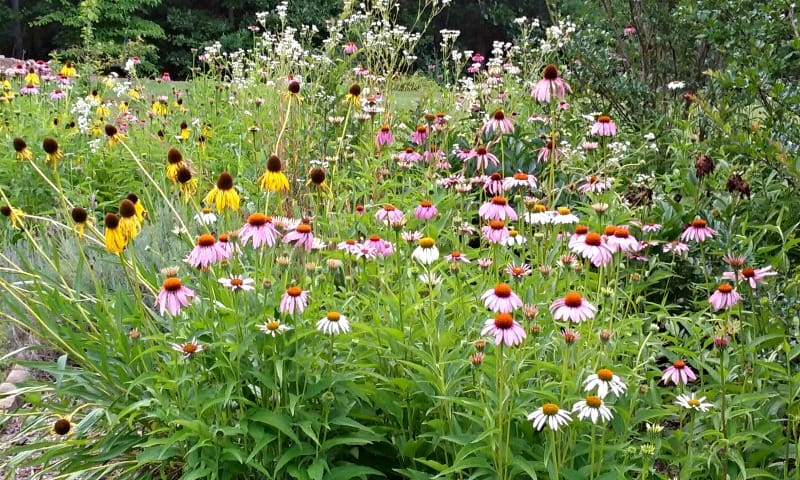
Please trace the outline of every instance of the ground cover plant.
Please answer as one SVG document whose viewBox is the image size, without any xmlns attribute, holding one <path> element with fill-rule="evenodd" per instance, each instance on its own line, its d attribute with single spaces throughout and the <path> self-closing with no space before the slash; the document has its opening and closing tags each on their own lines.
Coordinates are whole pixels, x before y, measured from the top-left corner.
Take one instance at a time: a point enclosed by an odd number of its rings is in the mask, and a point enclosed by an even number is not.
<svg viewBox="0 0 800 480">
<path fill-rule="evenodd" d="M 578 28 L 566 18 L 542 31 L 532 19 L 518 19 L 519 40 L 482 53 L 456 50 L 457 31 L 442 31 L 441 58 L 430 80 L 407 76 L 419 34 L 394 22 L 395 6 L 380 1 L 368 7 L 347 4 L 320 48 L 312 48 L 313 29 L 264 29 L 286 18 L 285 4 L 252 27 L 253 49 L 229 53 L 212 44 L 196 51 L 195 76 L 188 82 L 138 78 L 135 57 L 126 64 L 127 75 L 92 75 L 79 64 L 21 63 L 6 70 L 0 107 L 2 156 L 0 284 L 3 322 L 38 339 L 37 348 L 58 360 L 23 362 L 45 374 L 20 387 L 22 427 L 0 459 L 4 474 L 32 464 L 56 478 L 270 479 L 431 478 L 786 478 L 796 475 L 798 423 L 796 228 L 799 224 L 793 146 L 759 123 L 759 111 L 727 102 L 723 83 L 691 91 L 677 79 L 661 88 L 658 120 L 646 125 L 619 121 L 609 101 L 569 77 L 577 59 L 563 57 Z M 429 1 L 416 17 L 423 27 L 445 4 Z"/>
</svg>

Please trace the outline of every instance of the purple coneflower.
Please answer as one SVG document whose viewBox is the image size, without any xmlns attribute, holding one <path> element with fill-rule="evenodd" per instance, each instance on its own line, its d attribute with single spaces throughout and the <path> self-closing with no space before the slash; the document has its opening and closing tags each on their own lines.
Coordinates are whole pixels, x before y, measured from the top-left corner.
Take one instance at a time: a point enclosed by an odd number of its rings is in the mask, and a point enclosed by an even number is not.
<svg viewBox="0 0 800 480">
<path fill-rule="evenodd" d="M 479 209 L 479 213 L 480 217 L 489 220 L 501 220 L 505 221 L 507 219 L 513 221 L 518 219 L 517 215 L 513 208 L 509 206 L 506 198 L 502 196 L 494 196 L 490 201 L 483 204 Z"/>
<path fill-rule="evenodd" d="M 254 280 L 251 278 L 244 278 L 240 275 L 233 275 L 228 278 L 221 278 L 217 280 L 221 285 L 234 291 L 251 291 L 255 289 L 254 284 Z"/>
<path fill-rule="evenodd" d="M 497 134 L 509 134 L 514 132 L 514 127 L 510 119 L 507 118 L 503 110 L 496 110 L 491 118 L 485 122 L 482 128 L 482 133 Z"/>
<path fill-rule="evenodd" d="M 314 237 L 311 225 L 307 224 L 299 224 L 295 230 L 286 234 L 283 239 L 283 243 L 293 243 L 296 248 L 304 247 L 306 251 L 311 251 L 314 246 Z"/>
<path fill-rule="evenodd" d="M 253 213 L 248 218 L 247 222 L 239 231 L 239 237 L 242 245 L 246 245 L 248 241 L 252 239 L 252 244 L 253 248 L 259 248 L 263 243 L 271 247 L 275 244 L 277 239 L 280 235 L 274 226 L 272 218 L 260 213 Z"/>
<path fill-rule="evenodd" d="M 508 346 L 514 346 L 519 345 L 526 336 L 525 329 L 508 313 L 499 313 L 493 318 L 486 321 L 480 335 L 495 335 L 495 344 L 498 345 L 502 343 Z"/>
<path fill-rule="evenodd" d="M 707 222 L 700 218 L 695 218 L 687 228 L 681 233 L 680 240 L 685 242 L 690 241 L 702 242 L 713 237 L 717 234 L 717 231 L 707 226 Z"/>
<path fill-rule="evenodd" d="M 495 172 L 488 176 L 483 176 L 483 190 L 492 195 L 502 195 L 504 191 L 504 181 L 502 176 L 499 172 Z"/>
<path fill-rule="evenodd" d="M 726 309 L 734 305 L 740 301 L 741 297 L 731 284 L 720 284 L 717 289 L 709 298 L 709 302 L 714 310 Z"/>
<path fill-rule="evenodd" d="M 586 183 L 577 188 L 580 193 L 601 193 L 606 190 L 607 190 L 608 186 L 606 182 L 599 177 L 592 175 L 587 178 Z"/>
<path fill-rule="evenodd" d="M 183 354 L 184 359 L 187 359 L 193 355 L 201 352 L 204 350 L 204 346 L 197 343 L 196 337 L 193 337 L 191 341 L 181 344 L 170 343 L 170 347 L 174 350 L 178 352 Z"/>
<path fill-rule="evenodd" d="M 375 235 L 371 235 L 364 244 L 365 247 L 373 249 L 378 255 L 383 256 L 388 256 L 394 254 L 394 244 L 381 238 L 382 237 Z"/>
<path fill-rule="evenodd" d="M 406 147 L 404 151 L 396 155 L 397 160 L 402 163 L 411 165 L 420 161 L 424 158 L 422 155 L 414 150 L 413 147 Z"/>
<path fill-rule="evenodd" d="M 386 225 L 402 221 L 404 217 L 404 213 L 391 204 L 385 204 L 381 209 L 376 212 L 375 217 L 377 220 Z"/>
<path fill-rule="evenodd" d="M 428 127 L 425 125 L 419 125 L 411 135 L 411 142 L 418 145 L 421 145 L 425 143 L 429 135 L 428 131 Z"/>
<path fill-rule="evenodd" d="M 685 253 L 689 251 L 689 246 L 681 241 L 676 240 L 665 243 L 662 248 L 663 252 L 666 253 L 680 254 Z"/>
<path fill-rule="evenodd" d="M 66 97 L 66 92 L 58 88 L 51 92 L 50 97 L 51 100 L 58 100 L 62 99 Z"/>
<path fill-rule="evenodd" d="M 346 55 L 351 55 L 356 53 L 358 49 L 358 48 L 354 42 L 350 41 L 348 41 L 343 47 L 343 53 Z"/>
<path fill-rule="evenodd" d="M 722 278 L 730 280 L 740 280 L 748 282 L 751 287 L 755 289 L 760 284 L 766 284 L 765 277 L 777 275 L 777 272 L 773 271 L 771 266 L 767 266 L 758 269 L 754 269 L 749 267 L 744 268 L 738 272 L 724 272 Z"/>
<path fill-rule="evenodd" d="M 291 285 L 283 295 L 280 302 L 279 309 L 280 313 L 286 313 L 290 314 L 297 313 L 302 313 L 306 308 L 308 300 L 308 292 L 303 290 L 299 287 Z"/>
<path fill-rule="evenodd" d="M 550 161 L 551 160 L 556 161 L 561 153 L 561 149 L 557 148 L 552 140 L 548 140 L 542 148 L 540 149 L 537 157 L 537 161 L 541 163 Z"/>
<path fill-rule="evenodd" d="M 615 136 L 617 132 L 617 128 L 615 123 L 611 119 L 608 115 L 600 115 L 592 127 L 590 132 L 592 135 L 605 136 Z"/>
<path fill-rule="evenodd" d="M 572 248 L 576 244 L 581 243 L 589 231 L 588 226 L 584 225 L 576 225 L 574 232 L 570 237 L 568 241 L 568 247 Z"/>
<path fill-rule="evenodd" d="M 522 306 L 522 301 L 511 289 L 510 285 L 503 283 L 497 283 L 494 288 L 486 291 L 481 297 L 486 307 L 496 313 L 509 313 Z"/>
<path fill-rule="evenodd" d="M 697 378 L 695 373 L 691 369 L 683 360 L 676 360 L 671 366 L 664 370 L 662 377 L 662 381 L 665 385 L 671 382 L 676 385 L 687 384 Z"/>
<path fill-rule="evenodd" d="M 550 311 L 553 316 L 554 320 L 560 320 L 571 321 L 575 323 L 579 323 L 595 317 L 596 307 L 590 303 L 584 300 L 580 294 L 576 292 L 569 292 L 562 298 L 558 299 L 551 304 Z"/>
<path fill-rule="evenodd" d="M 628 228 L 624 226 L 619 226 L 614 229 L 614 234 L 607 237 L 607 245 L 612 252 L 622 251 L 623 252 L 634 252 L 641 249 L 639 242 L 634 237 L 630 235 Z"/>
<path fill-rule="evenodd" d="M 499 161 L 497 157 L 488 151 L 485 146 L 480 146 L 475 149 L 475 154 L 472 158 L 476 161 L 476 168 L 482 170 L 488 168 L 490 164 L 494 166 L 499 165 Z"/>
<path fill-rule="evenodd" d="M 427 200 L 420 202 L 420 205 L 415 208 L 414 214 L 417 219 L 424 220 L 429 220 L 436 216 L 438 212 L 437 208 L 433 204 L 433 203 Z"/>
<path fill-rule="evenodd" d="M 229 257 L 226 251 L 219 246 L 213 235 L 209 234 L 203 234 L 198 237 L 195 248 L 187 255 L 184 261 L 196 268 L 206 269 L 211 265 Z"/>
<path fill-rule="evenodd" d="M 542 79 L 535 84 L 531 92 L 531 97 L 540 102 L 549 103 L 554 96 L 558 99 L 563 99 L 567 92 L 571 92 L 571 86 L 559 76 L 558 68 L 551 64 L 544 67 L 542 75 Z"/>
<path fill-rule="evenodd" d="M 491 220 L 489 224 L 482 227 L 482 236 L 488 240 L 489 242 L 494 244 L 501 243 L 509 236 L 509 231 L 502 220 Z"/>
<path fill-rule="evenodd" d="M 612 260 L 612 252 L 601 235 L 595 232 L 588 232 L 582 241 L 577 241 L 569 247 L 576 253 L 580 254 L 582 257 L 590 259 L 593 265 L 597 267 L 608 265 Z"/>
<path fill-rule="evenodd" d="M 519 265 L 511 263 L 505 268 L 505 272 L 513 278 L 519 279 L 528 275 L 532 272 L 530 265 L 523 263 Z"/>
<path fill-rule="evenodd" d="M 180 312 L 182 307 L 188 307 L 190 299 L 195 298 L 195 292 L 187 287 L 183 286 L 181 280 L 176 277 L 169 277 L 164 280 L 161 290 L 157 296 L 155 301 L 154 306 L 159 308 L 159 314 L 163 316 L 165 311 L 169 312 L 173 316 L 177 316 Z"/>
<path fill-rule="evenodd" d="M 390 128 L 388 125 L 382 125 L 375 138 L 375 144 L 380 147 L 390 145 L 394 142 L 394 138 Z"/>
<path fill-rule="evenodd" d="M 450 262 L 457 263 L 470 263 L 470 261 L 464 254 L 459 251 L 454 251 L 444 257 L 444 259 Z"/>
</svg>

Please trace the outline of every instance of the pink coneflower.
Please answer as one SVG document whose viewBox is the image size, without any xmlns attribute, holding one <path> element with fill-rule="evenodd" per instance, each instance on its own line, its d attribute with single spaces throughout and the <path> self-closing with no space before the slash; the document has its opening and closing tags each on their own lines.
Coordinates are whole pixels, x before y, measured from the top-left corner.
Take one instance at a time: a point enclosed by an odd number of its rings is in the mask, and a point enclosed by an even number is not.
<svg viewBox="0 0 800 480">
<path fill-rule="evenodd" d="M 607 183 L 600 178 L 594 175 L 590 175 L 587 179 L 586 183 L 577 188 L 580 193 L 601 193 L 609 188 L 608 187 Z"/>
<path fill-rule="evenodd" d="M 371 260 L 377 258 L 378 253 L 375 249 L 368 245 L 359 243 L 355 249 L 354 254 L 357 260 L 365 259 L 366 260 Z"/>
<path fill-rule="evenodd" d="M 537 188 L 538 182 L 536 176 L 521 172 L 517 172 L 503 180 L 503 190 L 509 190 L 516 187 L 521 187 L 531 189 Z"/>
<path fill-rule="evenodd" d="M 390 145 L 394 142 L 394 138 L 390 128 L 388 125 L 382 125 L 375 138 L 375 144 L 380 147 Z"/>
<path fill-rule="evenodd" d="M 444 257 L 444 259 L 450 262 L 457 263 L 470 263 L 470 261 L 464 254 L 459 251 L 454 251 Z"/>
<path fill-rule="evenodd" d="M 502 343 L 508 346 L 514 346 L 519 345 L 526 336 L 525 329 L 508 313 L 499 313 L 493 318 L 486 321 L 480 335 L 495 335 L 495 344 L 498 345 Z"/>
<path fill-rule="evenodd" d="M 749 267 L 744 268 L 738 272 L 724 272 L 722 278 L 730 280 L 740 280 L 748 282 L 753 289 L 757 288 L 757 285 L 766 283 L 765 277 L 777 275 L 777 272 L 773 271 L 771 266 L 767 266 L 758 269 L 754 269 Z"/>
<path fill-rule="evenodd" d="M 380 209 L 376 212 L 375 217 L 378 221 L 386 225 L 402 221 L 404 218 L 404 213 L 393 205 L 387 204 Z"/>
<path fill-rule="evenodd" d="M 734 268 L 738 268 L 743 266 L 746 261 L 746 257 L 743 255 L 735 255 L 731 253 L 728 253 L 723 256 L 723 261 L 729 265 Z"/>
<path fill-rule="evenodd" d="M 219 246 L 213 235 L 207 234 L 203 234 L 198 237 L 195 248 L 187 255 L 184 261 L 196 268 L 206 269 L 211 265 L 225 259 L 229 258 L 227 252 Z"/>
<path fill-rule="evenodd" d="M 497 283 L 494 288 L 486 291 L 481 297 L 486 307 L 492 311 L 498 313 L 509 313 L 522 306 L 522 301 L 517 295 L 513 293 L 510 286 L 504 283 Z"/>
<path fill-rule="evenodd" d="M 605 136 L 615 136 L 617 132 L 616 124 L 611 120 L 610 116 L 606 115 L 600 115 L 592 127 L 590 132 L 592 135 Z"/>
<path fill-rule="evenodd" d="M 36 85 L 29 83 L 19 91 L 23 95 L 35 95 L 39 93 L 39 89 Z"/>
<path fill-rule="evenodd" d="M 553 316 L 554 320 L 560 320 L 571 321 L 575 323 L 580 323 L 589 319 L 594 318 L 596 310 L 595 306 L 583 299 L 581 295 L 576 292 L 568 292 L 564 298 L 558 299 L 551 304 L 550 311 Z"/>
<path fill-rule="evenodd" d="M 631 24 L 629 22 L 623 30 L 623 34 L 626 36 L 633 36 L 637 31 L 635 27 Z"/>
<path fill-rule="evenodd" d="M 588 141 L 582 144 L 581 148 L 586 151 L 591 151 L 595 150 L 599 148 L 599 146 L 598 142 L 594 142 Z"/>
<path fill-rule="evenodd" d="M 486 270 L 490 268 L 494 261 L 490 258 L 479 258 L 477 261 L 478 266 L 483 270 Z"/>
<path fill-rule="evenodd" d="M 469 147 L 465 147 L 461 149 L 456 151 L 455 152 L 455 156 L 460 160 L 465 161 L 469 160 L 475 156 L 475 150 Z"/>
<path fill-rule="evenodd" d="M 567 92 L 571 92 L 571 86 L 559 76 L 558 68 L 554 65 L 550 64 L 543 68 L 542 79 L 535 84 L 531 92 L 531 97 L 542 103 L 549 103 L 554 96 L 558 99 L 563 99 Z"/>
<path fill-rule="evenodd" d="M 681 241 L 676 240 L 665 243 L 662 249 L 664 253 L 668 253 L 679 254 L 685 253 L 689 251 L 689 246 Z"/>
<path fill-rule="evenodd" d="M 687 384 L 691 381 L 693 381 L 697 378 L 696 375 L 688 365 L 683 360 L 676 360 L 671 366 L 664 370 L 662 377 L 662 382 L 666 385 L 670 382 L 676 385 Z"/>
<path fill-rule="evenodd" d="M 414 214 L 417 219 L 424 220 L 429 220 L 436 216 L 438 212 L 437 208 L 433 204 L 433 203 L 427 200 L 421 201 L 419 206 L 414 209 Z"/>
<path fill-rule="evenodd" d="M 364 244 L 364 246 L 374 249 L 377 254 L 381 256 L 388 256 L 394 253 L 394 244 L 383 239 L 381 237 L 376 235 L 371 235 L 368 239 Z"/>
<path fill-rule="evenodd" d="M 396 155 L 398 162 L 402 162 L 408 164 L 413 164 L 418 162 L 422 160 L 423 156 L 419 153 L 415 151 L 412 147 L 407 147 L 404 151 Z"/>
<path fill-rule="evenodd" d="M 548 140 L 542 148 L 540 149 L 537 157 L 537 161 L 541 163 L 551 161 L 549 160 L 557 161 L 558 158 L 561 152 L 560 148 L 556 148 L 554 143 L 552 140 Z"/>
<path fill-rule="evenodd" d="M 173 350 L 183 354 L 184 359 L 187 359 L 193 355 L 201 352 L 204 350 L 204 346 L 197 343 L 196 337 L 193 337 L 191 341 L 182 344 L 178 344 L 170 343 L 170 346 Z"/>
<path fill-rule="evenodd" d="M 659 232 L 662 228 L 662 224 L 652 223 L 649 223 L 645 224 L 641 224 L 640 228 L 643 232 L 650 233 L 655 233 Z"/>
<path fill-rule="evenodd" d="M 523 263 L 519 265 L 511 263 L 505 268 L 505 272 L 513 278 L 517 279 L 522 278 L 529 275 L 532 271 L 530 265 Z"/>
<path fill-rule="evenodd" d="M 495 172 L 488 176 L 483 176 L 483 190 L 492 195 L 502 195 L 504 191 L 504 181 L 502 176 L 499 172 Z"/>
<path fill-rule="evenodd" d="M 741 297 L 731 284 L 720 284 L 715 292 L 709 297 L 709 302 L 714 310 L 726 309 L 734 305 L 740 301 Z"/>
<path fill-rule="evenodd" d="M 623 226 L 615 227 L 613 234 L 607 238 L 607 245 L 612 252 L 622 251 L 623 252 L 634 252 L 641 249 L 639 242 L 634 237 L 630 235 L 628 228 Z"/>
<path fill-rule="evenodd" d="M 476 168 L 480 170 L 487 169 L 490 165 L 494 166 L 499 165 L 499 161 L 497 157 L 488 151 L 485 146 L 480 146 L 475 149 L 475 154 L 473 157 L 476 163 Z"/>
<path fill-rule="evenodd" d="M 358 49 L 358 48 L 354 42 L 350 41 L 348 41 L 343 47 L 343 53 L 346 55 L 351 55 L 356 53 Z"/>
<path fill-rule="evenodd" d="M 345 252 L 349 254 L 356 255 L 361 247 L 361 244 L 355 240 L 351 239 L 348 239 L 337 244 L 337 249 Z"/>
<path fill-rule="evenodd" d="M 588 226 L 584 225 L 576 225 L 574 232 L 570 237 L 568 241 L 568 247 L 572 248 L 574 245 L 582 242 L 589 231 Z"/>
<path fill-rule="evenodd" d="M 244 278 L 240 275 L 233 275 L 228 278 L 221 278 L 217 281 L 223 286 L 233 291 L 251 291 L 255 289 L 254 284 L 254 280 L 251 278 Z"/>
<path fill-rule="evenodd" d="M 181 280 L 176 277 L 169 277 L 164 280 L 161 290 L 155 299 L 154 306 L 159 308 L 159 314 L 163 316 L 165 311 L 169 312 L 173 316 L 177 316 L 180 312 L 182 307 L 188 307 L 190 299 L 195 298 L 195 292 L 187 287 L 183 286 Z"/>
<path fill-rule="evenodd" d="M 612 252 L 609 248 L 606 242 L 601 235 L 595 232 L 588 232 L 581 242 L 577 242 L 570 247 L 574 252 L 581 255 L 582 257 L 590 259 L 593 265 L 597 267 L 608 265 L 612 260 Z"/>
<path fill-rule="evenodd" d="M 503 110 L 496 110 L 491 118 L 485 122 L 482 128 L 482 133 L 497 134 L 509 134 L 514 132 L 514 127 L 510 119 L 506 117 Z"/>
<path fill-rule="evenodd" d="M 507 199 L 502 196 L 494 196 L 490 201 L 485 203 L 480 207 L 478 212 L 480 217 L 489 220 L 507 220 L 514 221 L 518 218 L 516 213 L 512 207 L 508 205 Z"/>
<path fill-rule="evenodd" d="M 428 127 L 425 125 L 419 125 L 411 135 L 411 142 L 416 144 L 421 145 L 425 143 L 429 135 L 428 131 Z"/>
<path fill-rule="evenodd" d="M 280 235 L 274 226 L 272 218 L 260 213 L 253 213 L 248 218 L 247 222 L 239 231 L 239 237 L 242 245 L 246 245 L 248 241 L 252 239 L 252 248 L 258 248 L 263 244 L 273 247 L 277 239 Z"/>
<path fill-rule="evenodd" d="M 58 88 L 51 92 L 50 97 L 51 100 L 58 100 L 62 99 L 66 97 L 66 92 Z"/>
<path fill-rule="evenodd" d="M 509 231 L 502 220 L 491 220 L 489 224 L 482 227 L 482 236 L 487 239 L 491 243 L 502 243 L 509 235 Z"/>
<path fill-rule="evenodd" d="M 240 251 L 239 247 L 230 241 L 230 234 L 224 233 L 219 235 L 218 240 L 218 244 L 219 248 L 225 252 L 226 258 L 230 258 L 234 253 Z M 235 235 L 238 236 L 238 234 Z"/>
<path fill-rule="evenodd" d="M 690 241 L 702 242 L 713 237 L 717 234 L 717 231 L 707 226 L 707 222 L 700 218 L 695 218 L 687 228 L 681 233 L 680 240 L 685 242 Z"/>
<path fill-rule="evenodd" d="M 291 314 L 295 313 L 302 313 L 306 308 L 308 300 L 308 292 L 303 290 L 297 286 L 290 286 L 282 297 L 279 307 L 279 312 Z"/>
<path fill-rule="evenodd" d="M 433 163 L 438 164 L 446 160 L 446 156 L 444 151 L 440 150 L 436 145 L 431 144 L 427 150 L 423 154 L 423 159 L 428 163 Z"/>
<path fill-rule="evenodd" d="M 304 247 L 306 251 L 311 251 L 314 246 L 314 237 L 311 225 L 307 224 L 299 224 L 295 230 L 286 234 L 281 242 L 286 243 L 293 243 L 296 248 Z"/>
<path fill-rule="evenodd" d="M 420 240 L 423 236 L 422 232 L 418 231 L 401 231 L 401 237 L 404 241 L 409 242 L 416 242 Z"/>
</svg>

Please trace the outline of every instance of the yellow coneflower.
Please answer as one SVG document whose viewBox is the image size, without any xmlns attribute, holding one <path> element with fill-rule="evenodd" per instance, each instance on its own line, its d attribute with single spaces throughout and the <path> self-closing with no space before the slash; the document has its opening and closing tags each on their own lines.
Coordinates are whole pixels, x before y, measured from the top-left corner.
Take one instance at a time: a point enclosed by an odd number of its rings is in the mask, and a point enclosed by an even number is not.
<svg viewBox="0 0 800 480">
<path fill-rule="evenodd" d="M 120 227 L 120 217 L 113 213 L 108 213 L 104 219 L 105 231 L 105 245 L 107 250 L 112 253 L 121 253 L 127 245 L 127 239 Z"/>
<path fill-rule="evenodd" d="M 350 87 L 344 99 L 344 103 L 350 103 L 355 109 L 359 109 L 361 105 L 360 100 L 360 96 L 362 92 L 362 87 L 357 83 L 353 83 Z"/>
<path fill-rule="evenodd" d="M 298 104 L 302 102 L 302 98 L 299 94 L 301 87 L 300 81 L 294 80 L 290 80 L 287 86 L 287 91 L 284 93 L 284 97 L 291 101 L 291 100 L 295 100 Z"/>
<path fill-rule="evenodd" d="M 98 90 L 94 89 L 96 90 L 92 90 L 90 94 L 87 98 L 88 102 L 97 105 L 101 105 L 103 102 L 102 98 L 99 93 Z"/>
<path fill-rule="evenodd" d="M 124 113 L 128 111 L 129 107 L 129 105 L 127 101 L 123 101 L 118 104 L 118 109 L 120 113 Z"/>
<path fill-rule="evenodd" d="M 155 100 L 151 106 L 151 110 L 155 115 L 164 116 L 169 114 L 169 110 L 167 104 L 161 100 Z"/>
<path fill-rule="evenodd" d="M 307 184 L 311 184 L 320 189 L 328 193 L 332 193 L 330 188 L 326 181 L 327 175 L 325 169 L 320 167 L 316 167 L 311 169 L 309 173 L 309 179 Z"/>
<path fill-rule="evenodd" d="M 71 211 L 71 216 L 75 224 L 74 226 L 74 230 L 77 234 L 79 238 L 83 238 L 86 224 L 89 219 L 88 216 L 88 212 L 84 208 L 80 207 L 74 207 Z"/>
<path fill-rule="evenodd" d="M 130 193 L 125 197 L 129 200 L 134 204 L 136 215 L 141 224 L 143 222 L 144 218 L 147 214 L 147 211 L 144 206 L 142 202 L 137 195 L 133 193 Z"/>
<path fill-rule="evenodd" d="M 187 140 L 190 136 L 192 131 L 188 128 L 188 124 L 184 121 L 180 123 L 180 138 L 183 140 Z"/>
<path fill-rule="evenodd" d="M 13 140 L 13 146 L 16 153 L 16 157 L 18 161 L 27 160 L 33 160 L 33 155 L 32 151 L 28 148 L 27 144 L 22 138 L 16 137 Z"/>
<path fill-rule="evenodd" d="M 1 81 L 0 82 L 0 88 L 5 91 L 10 91 L 12 88 L 11 84 L 8 79 L 4 76 L 3 76 Z"/>
<path fill-rule="evenodd" d="M 92 125 L 89 130 L 89 135 L 94 136 L 99 136 L 103 134 L 104 128 L 104 123 L 102 120 L 98 119 L 93 121 Z"/>
<path fill-rule="evenodd" d="M 215 186 L 205 197 L 204 202 L 209 205 L 213 203 L 218 212 L 228 208 L 234 211 L 238 211 L 240 203 L 240 198 L 234 186 L 232 176 L 227 172 L 222 172 L 218 178 Z"/>
<path fill-rule="evenodd" d="M 196 193 L 198 188 L 197 181 L 193 176 L 191 170 L 186 167 L 180 167 L 176 174 L 176 179 L 180 187 L 180 193 L 185 202 L 188 202 Z"/>
<path fill-rule="evenodd" d="M 100 118 L 106 118 L 110 117 L 111 114 L 110 109 L 107 104 L 102 104 L 98 105 L 95 111 L 95 115 Z"/>
<path fill-rule="evenodd" d="M 10 221 L 13 228 L 21 230 L 23 229 L 23 220 L 25 215 L 23 211 L 17 208 L 12 207 L 8 205 L 4 205 L 0 207 L 0 214 L 9 218 Z"/>
<path fill-rule="evenodd" d="M 202 136 L 208 138 L 212 137 L 213 133 L 212 127 L 211 127 L 210 123 L 206 122 L 205 122 L 202 127 L 201 132 Z"/>
<path fill-rule="evenodd" d="M 173 106 L 179 110 L 179 111 L 183 112 L 187 111 L 183 104 L 183 99 L 181 98 L 177 98 L 174 103 L 173 101 Z"/>
<path fill-rule="evenodd" d="M 53 167 L 56 168 L 57 164 L 57 161 L 63 158 L 63 153 L 60 149 L 58 142 L 54 138 L 50 137 L 43 138 L 42 147 L 46 154 L 45 159 L 45 163 L 48 164 L 53 163 Z"/>
<path fill-rule="evenodd" d="M 282 161 L 275 155 L 271 155 L 267 161 L 267 171 L 258 179 L 261 189 L 273 192 L 284 191 L 289 191 L 289 183 L 287 178 L 282 171 Z"/>
<path fill-rule="evenodd" d="M 198 138 L 198 149 L 201 151 L 205 151 L 206 143 L 206 138 L 204 135 L 200 135 Z"/>
<path fill-rule="evenodd" d="M 35 86 L 39 86 L 40 84 L 40 78 L 33 67 L 31 67 L 26 75 L 24 80 L 26 84 L 30 84 Z"/>
<path fill-rule="evenodd" d="M 184 166 L 183 158 L 182 154 L 178 149 L 174 148 L 170 148 L 167 155 L 167 161 L 168 161 L 166 173 L 167 178 L 174 183 L 179 169 Z"/>
<path fill-rule="evenodd" d="M 141 95 L 137 88 L 130 88 L 127 93 L 130 98 L 137 100 L 141 99 Z"/>
<path fill-rule="evenodd" d="M 58 73 L 64 77 L 73 77 L 77 75 L 77 71 L 72 62 L 72 61 L 67 60 Z"/>
<path fill-rule="evenodd" d="M 109 148 L 117 144 L 120 140 L 124 138 L 123 134 L 119 133 L 118 129 L 114 125 L 106 124 L 104 128 L 105 134 L 108 139 Z"/>
<path fill-rule="evenodd" d="M 119 215 L 120 219 L 119 224 L 119 229 L 128 241 L 136 237 L 139 233 L 141 229 L 141 223 L 136 214 L 136 209 L 134 204 L 131 200 L 127 199 L 122 200 L 119 206 Z"/>
</svg>

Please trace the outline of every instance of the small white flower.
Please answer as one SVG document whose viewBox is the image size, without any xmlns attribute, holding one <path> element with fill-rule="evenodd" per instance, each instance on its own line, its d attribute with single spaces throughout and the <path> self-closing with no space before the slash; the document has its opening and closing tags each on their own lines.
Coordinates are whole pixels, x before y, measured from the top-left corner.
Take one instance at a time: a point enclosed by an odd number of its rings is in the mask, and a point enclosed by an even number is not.
<svg viewBox="0 0 800 480">
<path fill-rule="evenodd" d="M 239 290 L 250 291 L 255 289 L 254 284 L 254 280 L 251 278 L 244 278 L 240 275 L 233 275 L 229 278 L 221 278 L 217 280 L 221 285 L 234 291 Z"/>
<path fill-rule="evenodd" d="M 424 284 L 430 286 L 434 286 L 439 285 L 442 281 L 442 277 L 437 274 L 433 273 L 424 273 L 419 275 L 419 281 Z"/>
<path fill-rule="evenodd" d="M 258 326 L 259 330 L 268 335 L 274 337 L 283 333 L 284 332 L 292 329 L 292 327 L 281 323 L 279 320 L 274 319 L 266 322 Z"/>
<path fill-rule="evenodd" d="M 217 220 L 217 216 L 209 209 L 203 209 L 202 211 L 194 216 L 195 220 L 202 225 L 210 225 L 214 224 Z"/>
<path fill-rule="evenodd" d="M 611 370 L 603 368 L 597 371 L 597 373 L 590 375 L 584 382 L 584 391 L 590 391 L 597 387 L 597 395 L 602 399 L 606 397 L 610 390 L 612 393 L 618 397 L 625 393 L 627 387 L 620 377 L 614 374 Z"/>
<path fill-rule="evenodd" d="M 681 89 L 685 87 L 685 83 L 681 81 L 673 81 L 668 83 L 667 88 L 670 90 L 676 90 Z"/>
<path fill-rule="evenodd" d="M 588 418 L 596 425 L 599 419 L 601 422 L 610 421 L 613 416 L 610 408 L 605 405 L 603 399 L 598 396 L 589 396 L 585 399 L 575 403 L 572 410 L 574 412 L 578 412 L 578 419 L 581 420 Z"/>
<path fill-rule="evenodd" d="M 347 317 L 335 311 L 329 311 L 326 316 L 319 320 L 316 325 L 317 330 L 329 335 L 336 335 L 342 333 L 348 333 L 350 330 L 350 325 Z"/>
<path fill-rule="evenodd" d="M 695 397 L 695 392 L 692 392 L 691 395 L 683 394 L 676 396 L 676 404 L 690 410 L 698 410 L 702 412 L 706 412 L 710 408 L 714 406 L 712 403 L 705 402 L 706 397 L 700 397 L 699 399 Z"/>
<path fill-rule="evenodd" d="M 527 419 L 533 422 L 533 426 L 537 431 L 541 431 L 546 424 L 551 430 L 557 431 L 561 427 L 567 425 L 571 420 L 571 416 L 568 411 L 560 409 L 557 404 L 549 403 L 545 403 L 544 405 L 527 416 Z"/>
</svg>

